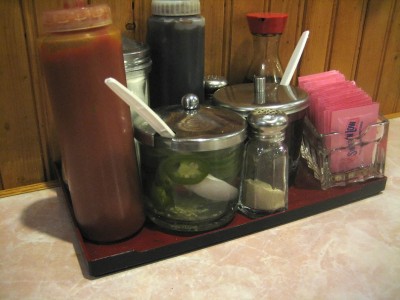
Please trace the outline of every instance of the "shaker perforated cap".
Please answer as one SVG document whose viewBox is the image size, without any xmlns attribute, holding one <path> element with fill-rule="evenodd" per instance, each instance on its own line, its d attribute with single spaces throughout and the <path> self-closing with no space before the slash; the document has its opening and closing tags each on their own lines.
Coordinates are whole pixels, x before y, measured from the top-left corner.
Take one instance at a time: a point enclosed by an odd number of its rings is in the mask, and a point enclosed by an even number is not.
<svg viewBox="0 0 400 300">
<path fill-rule="evenodd" d="M 105 4 L 100 4 L 98 5 L 91 5 L 55 10 L 45 11 L 42 15 L 43 28 L 45 32 L 61 32 L 79 30 L 100 27 L 108 25 L 112 23 L 111 10 L 109 6 Z"/>
<path fill-rule="evenodd" d="M 255 133 L 259 136 L 284 136 L 284 132 L 283 130 L 287 127 L 288 123 L 288 118 L 285 112 L 278 110 L 266 108 L 258 108 L 251 112 L 248 117 L 247 120 L 254 133 Z"/>
<path fill-rule="evenodd" d="M 249 13 L 246 15 L 249 27 L 252 34 L 281 34 L 284 30 L 288 16 L 288 14 L 284 13 L 273 13 L 257 12 L 255 13 Z"/>
<path fill-rule="evenodd" d="M 180 16 L 195 15 L 200 14 L 200 0 L 152 0 L 152 15 L 169 16 Z"/>
</svg>

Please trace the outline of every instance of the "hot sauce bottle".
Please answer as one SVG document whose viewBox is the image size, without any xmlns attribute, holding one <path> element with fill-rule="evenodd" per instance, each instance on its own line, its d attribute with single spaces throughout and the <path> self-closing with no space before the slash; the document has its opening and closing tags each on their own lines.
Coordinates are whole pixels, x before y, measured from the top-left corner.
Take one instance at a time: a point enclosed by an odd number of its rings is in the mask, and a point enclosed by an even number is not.
<svg viewBox="0 0 400 300">
<path fill-rule="evenodd" d="M 141 228 L 144 222 L 144 218 L 134 145 L 132 124 L 129 107 L 118 98 L 104 83 L 104 78 L 113 77 L 122 82 L 126 82 L 122 50 L 121 36 L 119 30 L 112 26 L 111 11 L 107 5 L 81 5 L 77 7 L 43 12 L 43 28 L 48 34 L 40 39 L 39 52 L 45 75 L 59 140 L 63 164 L 65 169 L 75 217 L 84 237 L 95 242 L 105 243 L 117 241 L 131 236 Z"/>
</svg>

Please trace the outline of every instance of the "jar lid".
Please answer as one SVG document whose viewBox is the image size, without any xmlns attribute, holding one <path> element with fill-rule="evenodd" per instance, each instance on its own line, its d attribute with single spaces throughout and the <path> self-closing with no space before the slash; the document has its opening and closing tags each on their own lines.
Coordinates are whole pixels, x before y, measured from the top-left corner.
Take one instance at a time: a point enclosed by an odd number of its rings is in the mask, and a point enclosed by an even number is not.
<svg viewBox="0 0 400 300">
<path fill-rule="evenodd" d="M 247 116 L 249 112 L 253 111 L 257 108 L 268 108 L 281 110 L 289 116 L 305 109 L 309 106 L 308 95 L 304 90 L 293 86 L 285 86 L 273 83 L 266 83 L 263 93 L 256 92 L 253 83 L 247 83 L 228 86 L 220 89 L 214 93 L 213 100 L 217 105 L 234 110 L 235 111 L 243 116 Z"/>
<path fill-rule="evenodd" d="M 200 14 L 200 0 L 152 0 L 152 15 L 169 16 L 178 16 L 195 15 Z"/>
<path fill-rule="evenodd" d="M 112 23 L 111 10 L 109 6 L 105 4 L 100 4 L 98 5 L 91 5 L 75 7 L 64 9 L 52 10 L 43 12 L 42 16 L 43 28 L 45 32 L 60 32 L 71 31 L 94 28 L 108 25 Z"/>
<path fill-rule="evenodd" d="M 184 151 L 208 151 L 228 148 L 241 143 L 246 139 L 246 121 L 241 116 L 230 110 L 219 107 L 199 105 L 198 97 L 192 94 L 183 96 L 181 105 L 177 105 L 161 107 L 155 110 L 157 113 L 175 133 L 175 137 L 170 139 L 159 136 L 144 120 L 138 117 L 134 120 L 135 132 L 135 138 L 142 143 L 155 147 L 161 145 L 166 145 L 173 150 Z"/>
<path fill-rule="evenodd" d="M 249 13 L 246 15 L 249 27 L 252 34 L 259 34 L 263 35 L 268 34 L 279 34 L 283 33 L 286 23 L 289 14 L 281 13 L 273 13 L 257 12 L 255 13 Z"/>
<path fill-rule="evenodd" d="M 144 69 L 149 67 L 152 63 L 150 56 L 150 50 L 148 44 L 138 42 L 133 39 L 123 35 L 122 38 L 123 55 L 124 59 L 125 70 L 129 72 L 130 71 L 134 71 Z"/>
</svg>

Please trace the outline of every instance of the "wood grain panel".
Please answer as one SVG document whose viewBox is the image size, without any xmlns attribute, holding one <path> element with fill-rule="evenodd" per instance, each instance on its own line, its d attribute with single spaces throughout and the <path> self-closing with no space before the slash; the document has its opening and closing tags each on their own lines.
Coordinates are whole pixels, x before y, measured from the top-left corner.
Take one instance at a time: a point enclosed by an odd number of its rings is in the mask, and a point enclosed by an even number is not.
<svg viewBox="0 0 400 300">
<path fill-rule="evenodd" d="M 289 60 L 298 41 L 303 31 L 302 25 L 303 21 L 304 10 L 305 0 L 270 0 L 269 11 L 272 12 L 283 12 L 288 14 L 288 18 L 286 26 L 284 31 L 281 37 L 279 51 L 281 62 L 283 69 L 285 69 Z M 295 72 L 292 83 L 295 84 L 297 77 Z M 300 63 L 301 66 L 301 60 Z"/>
<path fill-rule="evenodd" d="M 376 98 L 380 104 L 380 109 L 383 114 L 388 114 L 396 111 L 400 111 L 400 1 L 397 0 L 393 8 L 393 12 L 391 16 L 390 26 L 388 29 L 388 34 L 387 45 L 383 62 L 382 70 Z"/>
<path fill-rule="evenodd" d="M 328 69 L 331 70 L 335 69 L 340 71 L 345 75 L 347 79 L 353 79 L 356 71 L 359 46 L 361 39 L 364 17 L 367 5 L 367 0 L 354 0 L 350 1 L 346 0 L 338 0 L 338 4 L 336 12 L 334 25 L 330 59 Z"/>
<path fill-rule="evenodd" d="M 309 30 L 310 33 L 306 48 L 303 54 L 300 69 L 300 74 L 305 75 L 320 72 L 326 70 L 327 62 L 327 58 L 329 54 L 329 48 L 331 40 L 331 33 L 332 17 L 334 16 L 335 4 L 335 0 L 310 0 L 306 2 L 304 14 L 304 30 Z"/>
<path fill-rule="evenodd" d="M 247 25 L 246 14 L 250 12 L 260 12 L 264 11 L 264 1 L 258 0 L 250 0 L 246 1 L 236 0 L 232 0 L 230 17 L 230 21 L 227 25 L 230 31 L 230 43 L 229 64 L 227 72 L 227 76 L 230 83 L 235 83 L 242 82 L 245 76 L 248 67 L 250 63 L 253 51 L 253 46 L 252 36 Z"/>
<path fill-rule="evenodd" d="M 54 178 L 51 163 L 54 159 L 55 155 L 59 153 L 59 151 L 53 151 L 53 149 L 58 149 L 56 141 L 51 139 L 56 136 L 50 132 L 54 131 L 53 121 L 49 115 L 49 107 L 47 101 L 48 98 L 45 86 L 44 78 L 41 72 L 40 64 L 38 58 L 37 43 L 38 31 L 39 33 L 38 23 L 40 23 L 40 13 L 37 12 L 33 0 L 21 2 L 22 7 L 22 11 L 25 27 L 25 36 L 26 40 L 31 73 L 34 104 L 36 108 L 37 125 L 40 135 L 40 144 L 42 148 L 42 157 L 46 178 Z"/>
<path fill-rule="evenodd" d="M 207 1 L 201 0 L 202 15 L 204 16 L 206 24 L 205 29 L 205 74 L 212 75 L 222 75 L 223 69 L 223 61 L 224 39 L 224 32 L 225 12 L 224 8 L 225 4 L 225 0 L 219 0 Z"/>
<path fill-rule="evenodd" d="M 135 26 L 134 33 L 134 37 L 137 41 L 144 42 L 146 41 L 147 27 L 147 21 L 149 17 L 151 14 L 151 1 L 136 0 L 132 0 L 133 2 L 133 9 L 134 19 L 133 19 Z"/>
<path fill-rule="evenodd" d="M 0 1 L 0 27 L 2 39 L 0 46 L 0 89 L 1 93 L 0 104 L 0 175 L 2 188 L 11 188 L 45 180 L 38 128 L 32 90 L 32 84 L 28 60 L 27 47 L 25 39 L 21 9 L 18 1 Z"/>
<path fill-rule="evenodd" d="M 357 63 L 358 67 L 355 75 L 355 79 L 360 87 L 362 88 L 376 100 L 378 90 L 385 50 L 385 43 L 387 39 L 388 29 L 390 21 L 390 17 L 394 4 L 395 0 L 387 0 L 383 1 L 379 0 L 369 0 L 367 8 L 364 27 L 363 31 L 359 58 Z"/>
</svg>

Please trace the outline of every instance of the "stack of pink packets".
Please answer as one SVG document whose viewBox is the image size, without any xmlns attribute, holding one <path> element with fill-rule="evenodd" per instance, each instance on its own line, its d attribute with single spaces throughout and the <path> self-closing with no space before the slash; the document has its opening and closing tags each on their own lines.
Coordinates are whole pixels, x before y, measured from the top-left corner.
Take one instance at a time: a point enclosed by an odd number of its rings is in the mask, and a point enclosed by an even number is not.
<svg viewBox="0 0 400 300">
<path fill-rule="evenodd" d="M 333 70 L 325 72 L 304 76 L 298 78 L 300 88 L 304 89 L 309 95 L 310 104 L 308 117 L 318 132 L 322 134 L 326 135 L 326 147 L 331 153 L 329 160 L 329 165 L 332 173 L 342 172 L 370 165 L 373 159 L 374 143 L 367 143 L 374 140 L 376 136 L 376 131 L 372 130 L 367 130 L 368 126 L 377 122 L 379 111 L 379 104 L 373 101 L 367 93 L 357 86 L 355 82 L 346 80 L 344 75 L 338 71 Z"/>
</svg>

